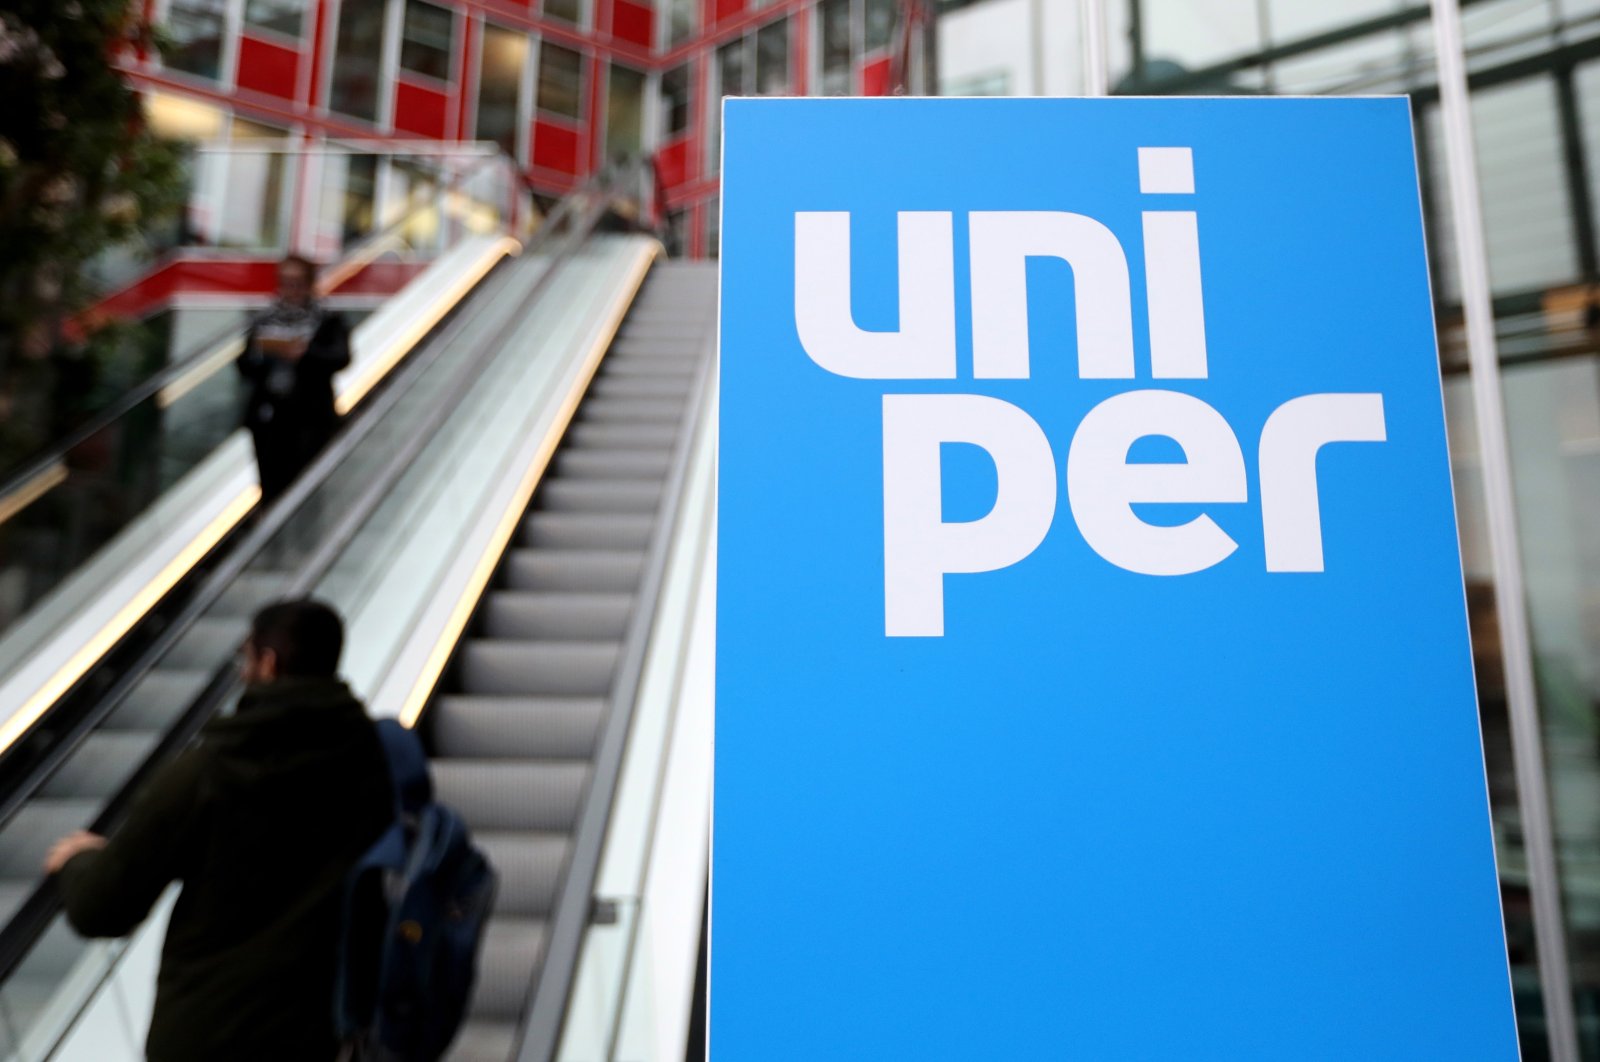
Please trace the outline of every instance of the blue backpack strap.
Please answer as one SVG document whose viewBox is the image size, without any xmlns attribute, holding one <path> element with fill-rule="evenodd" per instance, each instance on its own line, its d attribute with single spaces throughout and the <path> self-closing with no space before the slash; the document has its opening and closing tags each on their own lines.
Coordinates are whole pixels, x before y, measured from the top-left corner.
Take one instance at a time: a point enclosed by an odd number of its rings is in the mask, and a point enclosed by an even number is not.
<svg viewBox="0 0 1600 1062">
<path fill-rule="evenodd" d="M 393 719 L 377 720 L 376 726 L 385 754 L 394 788 L 397 807 L 403 813 L 415 814 L 432 800 L 432 789 L 425 754 L 418 734 Z"/>
</svg>

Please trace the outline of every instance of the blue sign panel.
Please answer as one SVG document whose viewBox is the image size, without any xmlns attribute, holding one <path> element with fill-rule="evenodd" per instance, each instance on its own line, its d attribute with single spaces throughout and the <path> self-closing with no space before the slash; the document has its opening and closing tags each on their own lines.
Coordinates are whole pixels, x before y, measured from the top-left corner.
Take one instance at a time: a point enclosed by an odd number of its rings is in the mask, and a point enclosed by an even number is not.
<svg viewBox="0 0 1600 1062">
<path fill-rule="evenodd" d="M 851 1060 L 1508 1060 L 1516 1056 L 1408 108 L 1404 99 L 933 100 L 732 100 L 725 107 L 716 781 L 711 930 L 711 1047 L 716 1062 Z"/>
</svg>

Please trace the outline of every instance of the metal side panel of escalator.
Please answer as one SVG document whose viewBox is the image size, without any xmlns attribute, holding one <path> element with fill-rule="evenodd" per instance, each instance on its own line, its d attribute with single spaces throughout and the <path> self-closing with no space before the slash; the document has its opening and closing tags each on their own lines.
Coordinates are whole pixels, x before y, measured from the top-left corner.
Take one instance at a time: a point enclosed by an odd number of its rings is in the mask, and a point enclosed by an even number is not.
<svg viewBox="0 0 1600 1062">
<path fill-rule="evenodd" d="M 715 330 L 716 271 L 701 265 L 667 263 L 651 272 L 565 434 L 479 609 L 471 632 L 457 647 L 453 670 L 425 713 L 438 798 L 459 809 L 501 876 L 500 894 L 489 925 L 470 1018 L 449 1056 L 455 1062 L 505 1062 L 519 1055 L 556 907 L 568 872 L 580 815 L 590 798 L 597 746 L 615 707 L 614 688 L 635 622 L 648 549 L 663 530 L 662 498 Z"/>
</svg>

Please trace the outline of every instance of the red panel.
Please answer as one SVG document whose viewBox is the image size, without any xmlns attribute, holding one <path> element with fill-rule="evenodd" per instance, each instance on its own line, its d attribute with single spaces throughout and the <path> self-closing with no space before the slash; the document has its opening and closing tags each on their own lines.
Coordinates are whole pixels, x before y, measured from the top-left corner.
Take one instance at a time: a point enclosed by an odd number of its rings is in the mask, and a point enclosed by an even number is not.
<svg viewBox="0 0 1600 1062">
<path fill-rule="evenodd" d="M 369 264 L 334 289 L 339 295 L 358 294 L 376 294 L 387 295 L 396 293 L 418 276 L 426 267 L 426 263 L 389 261 L 377 261 Z"/>
<path fill-rule="evenodd" d="M 532 158 L 535 166 L 575 175 L 579 172 L 580 146 L 580 133 L 576 128 L 536 119 L 534 125 Z"/>
<path fill-rule="evenodd" d="M 400 80 L 396 87 L 395 128 L 434 139 L 444 139 L 447 119 L 448 98 L 445 93 Z"/>
<path fill-rule="evenodd" d="M 721 22 L 736 17 L 744 11 L 746 5 L 744 0 L 715 0 L 715 22 Z"/>
<path fill-rule="evenodd" d="M 688 176 L 687 171 L 688 139 L 681 139 L 661 147 L 657 154 L 658 178 L 662 186 L 669 189 L 684 183 Z"/>
<path fill-rule="evenodd" d="M 626 0 L 614 0 L 612 7 L 612 37 L 650 48 L 654 39 L 654 13 L 651 7 Z"/>
<path fill-rule="evenodd" d="M 238 87 L 290 100 L 295 99 L 300 53 L 292 49 L 254 37 L 248 33 L 241 33 L 237 80 Z"/>
<path fill-rule="evenodd" d="M 866 96 L 884 96 L 889 94 L 890 90 L 891 58 L 884 57 L 865 64 L 862 68 L 861 74 L 862 94 Z"/>
</svg>

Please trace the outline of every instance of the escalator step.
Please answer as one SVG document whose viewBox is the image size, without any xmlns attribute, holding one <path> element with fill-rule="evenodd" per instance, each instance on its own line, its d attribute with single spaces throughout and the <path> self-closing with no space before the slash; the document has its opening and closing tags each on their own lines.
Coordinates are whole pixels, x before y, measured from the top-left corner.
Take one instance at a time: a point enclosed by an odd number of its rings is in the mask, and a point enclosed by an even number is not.
<svg viewBox="0 0 1600 1062">
<path fill-rule="evenodd" d="M 506 831 L 572 831 L 590 773 L 587 761 L 434 759 L 431 765 L 438 800 L 457 810 L 475 830 Z"/>
<path fill-rule="evenodd" d="M 660 482 L 628 480 L 588 481 L 556 478 L 544 483 L 539 492 L 538 504 L 543 510 L 561 512 L 615 512 L 652 514 L 658 508 L 663 488 Z"/>
<path fill-rule="evenodd" d="M 699 347 L 691 348 L 685 345 L 683 349 L 667 353 L 653 344 L 639 342 L 629 345 L 614 347 L 603 363 L 603 369 L 608 375 L 692 376 L 700 364 Z"/>
<path fill-rule="evenodd" d="M 681 422 L 684 409 L 684 401 L 670 398 L 640 398 L 636 399 L 595 397 L 587 400 L 579 407 L 578 416 L 583 422 L 616 422 L 632 424 L 658 423 L 675 425 Z"/>
<path fill-rule="evenodd" d="M 555 591 L 631 593 L 637 588 L 643 565 L 643 552 L 635 550 L 515 549 L 508 553 L 505 571 L 506 587 L 518 591 Z"/>
<path fill-rule="evenodd" d="M 600 514 L 538 512 L 523 519 L 518 542 L 521 546 L 533 548 L 538 547 L 616 549 L 645 549 L 656 523 L 653 515 Z"/>
<path fill-rule="evenodd" d="M 496 915 L 523 918 L 541 918 L 549 914 L 555 902 L 556 891 L 567 859 L 570 842 L 565 834 L 500 833 L 474 830 L 474 838 L 499 874 L 499 887 L 496 893 L 494 911 Z"/>
<path fill-rule="evenodd" d="M 67 833 L 87 827 L 100 809 L 101 801 L 90 799 L 41 798 L 28 802 L 7 822 L 0 836 L 0 879 L 35 879 L 40 875 L 43 858 L 52 844 Z"/>
<path fill-rule="evenodd" d="M 519 1022 L 514 1020 L 498 1022 L 469 1019 L 462 1027 L 445 1058 L 445 1062 L 508 1062 L 515 1050 Z"/>
<path fill-rule="evenodd" d="M 163 665 L 175 668 L 214 668 L 234 654 L 249 635 L 249 622 L 242 617 L 221 618 L 205 617 L 196 622 L 177 642 L 163 660 Z"/>
<path fill-rule="evenodd" d="M 469 1020 L 480 1019 L 503 1022 L 515 1022 L 523 1015 L 529 987 L 539 967 L 545 938 L 545 926 L 543 920 L 518 918 L 492 918 L 487 926 L 479 962 L 478 977 L 469 1013 Z M 505 1062 L 509 1055 L 501 1055 L 499 1062 Z"/>
<path fill-rule="evenodd" d="M 578 698 L 446 695 L 438 700 L 430 711 L 434 752 L 443 757 L 518 758 L 584 758 L 592 756 L 606 704 L 603 698 Z"/>
<path fill-rule="evenodd" d="M 660 424 L 635 424 L 589 423 L 578 422 L 573 424 L 566 437 L 572 445 L 586 448 L 637 449 L 669 449 L 676 442 L 678 431 L 676 425 Z"/>
<path fill-rule="evenodd" d="M 572 640 L 620 640 L 625 633 L 630 616 L 633 596 L 625 592 L 584 593 L 580 592 L 547 592 L 506 590 L 490 594 L 485 605 L 482 633 L 489 638 Z"/>
<path fill-rule="evenodd" d="M 602 375 L 592 384 L 588 394 L 596 398 L 613 399 L 660 399 L 686 403 L 690 395 L 693 383 L 692 377 L 659 375 L 654 376 L 617 374 L 613 375 Z"/>
<path fill-rule="evenodd" d="M 91 798 L 103 802 L 112 797 L 147 759 L 161 738 L 158 731 L 100 730 L 88 735 L 74 753 L 41 789 L 43 796 L 55 798 Z"/>
<path fill-rule="evenodd" d="M 211 677 L 211 670 L 179 670 L 159 668 L 145 676 L 133 690 L 126 701 L 106 720 L 105 728 L 112 730 L 129 730 L 160 731 L 173 723 L 186 706 L 198 696 Z"/>
<path fill-rule="evenodd" d="M 620 647 L 614 642 L 538 642 L 473 639 L 462 648 L 459 664 L 459 683 L 464 693 L 486 695 L 604 696 L 610 691 Z"/>
<path fill-rule="evenodd" d="M 668 449 L 565 448 L 556 455 L 555 472 L 562 477 L 592 477 L 598 479 L 653 479 L 664 480 L 670 467 L 672 455 Z"/>
<path fill-rule="evenodd" d="M 0 881 L 0 925 L 7 924 L 39 883 L 36 879 L 18 879 Z"/>
</svg>

